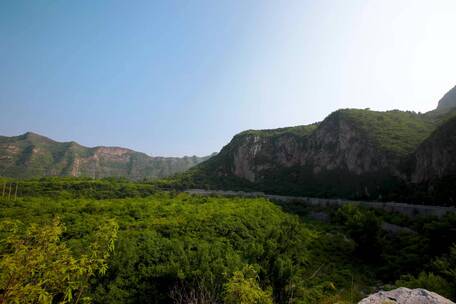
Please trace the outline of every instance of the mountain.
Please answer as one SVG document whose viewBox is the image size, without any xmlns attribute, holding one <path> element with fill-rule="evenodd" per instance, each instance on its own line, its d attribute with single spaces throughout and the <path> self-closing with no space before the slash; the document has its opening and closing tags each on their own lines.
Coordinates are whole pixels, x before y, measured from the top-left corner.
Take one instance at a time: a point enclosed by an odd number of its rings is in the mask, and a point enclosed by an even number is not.
<svg viewBox="0 0 456 304">
<path fill-rule="evenodd" d="M 456 174 L 456 117 L 453 117 L 440 126 L 435 132 L 420 145 L 414 154 L 414 164 L 411 177 L 411 181 L 414 183 L 422 183 L 440 179 L 447 176 L 451 176 Z"/>
<path fill-rule="evenodd" d="M 398 110 L 382 112 L 368 110 L 348 109 L 339 110 L 331 114 L 321 122 L 310 125 L 270 130 L 248 130 L 237 135 L 216 156 L 178 176 L 175 180 L 184 187 L 195 187 L 262 191 L 277 194 L 365 199 L 404 199 L 402 191 L 416 184 L 428 184 L 437 175 L 440 181 L 442 175 L 452 174 L 453 167 L 449 167 L 456 158 L 448 136 L 455 129 L 451 121 L 452 105 L 456 105 L 456 92 L 454 88 L 440 100 L 438 111 L 423 114 Z M 439 158 L 440 163 L 429 169 L 425 162 L 433 158 Z M 443 156 L 448 159 L 443 162 Z"/>
<path fill-rule="evenodd" d="M 456 85 L 455 87 L 445 94 L 443 98 L 439 101 L 438 105 L 437 110 L 447 110 L 452 109 L 456 107 Z"/>
<path fill-rule="evenodd" d="M 75 142 L 57 142 L 46 137 L 30 132 L 19 136 L 10 137 L 0 136 L 0 176 L 20 178 L 27 178 L 47 176 L 84 176 L 97 178 L 108 177 L 124 177 L 135 180 L 146 178 L 150 179 L 161 178 L 182 172 L 210 157 L 153 157 L 129 149 L 117 147 L 97 147 L 91 148 L 85 147 Z"/>
<path fill-rule="evenodd" d="M 454 114 L 453 117 L 444 122 L 431 136 L 421 143 L 411 158 L 411 165 L 409 169 L 409 180 L 412 186 L 409 190 L 409 196 L 422 201 L 438 201 L 448 205 L 456 205 L 456 117 Z"/>
</svg>

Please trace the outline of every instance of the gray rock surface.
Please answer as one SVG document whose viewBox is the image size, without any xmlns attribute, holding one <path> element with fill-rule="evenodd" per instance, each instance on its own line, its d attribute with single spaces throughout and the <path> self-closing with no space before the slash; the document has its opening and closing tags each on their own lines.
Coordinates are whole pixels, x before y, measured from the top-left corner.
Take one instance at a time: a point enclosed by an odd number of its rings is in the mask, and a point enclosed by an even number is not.
<svg viewBox="0 0 456 304">
<path fill-rule="evenodd" d="M 455 304 L 455 303 L 433 292 L 428 291 L 424 289 L 409 289 L 404 287 L 389 291 L 381 291 L 371 295 L 358 303 L 359 304 L 391 304 L 395 303 L 400 304 Z"/>
</svg>

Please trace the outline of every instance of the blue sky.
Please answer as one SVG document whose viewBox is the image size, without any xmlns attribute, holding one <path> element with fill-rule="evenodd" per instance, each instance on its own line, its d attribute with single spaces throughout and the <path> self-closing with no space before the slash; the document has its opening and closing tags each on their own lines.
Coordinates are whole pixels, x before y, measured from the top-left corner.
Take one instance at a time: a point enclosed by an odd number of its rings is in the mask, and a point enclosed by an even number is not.
<svg viewBox="0 0 456 304">
<path fill-rule="evenodd" d="M 14 135 L 33 131 L 60 141 L 74 140 L 86 146 L 105 145 L 123 146 L 154 155 L 174 156 L 189 155 L 205 155 L 218 150 L 241 130 L 282 127 L 310 123 L 321 120 L 337 108 L 406 109 L 424 112 L 433 109 L 441 96 L 456 84 L 456 1 L 452 0 L 369 0 L 273 1 L 262 0 L 198 1 L 124 1 L 4 0 L 0 5 L 0 135 Z"/>
</svg>

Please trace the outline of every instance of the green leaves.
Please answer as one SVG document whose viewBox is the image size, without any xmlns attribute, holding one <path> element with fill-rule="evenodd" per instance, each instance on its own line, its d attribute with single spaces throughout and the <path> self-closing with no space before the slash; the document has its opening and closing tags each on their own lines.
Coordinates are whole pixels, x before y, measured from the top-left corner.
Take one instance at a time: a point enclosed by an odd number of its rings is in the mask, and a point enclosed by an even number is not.
<svg viewBox="0 0 456 304">
<path fill-rule="evenodd" d="M 186 194 L 160 192 L 147 198 L 112 199 L 106 200 L 86 199 L 51 200 L 41 197 L 21 199 L 13 203 L 0 201 L 0 293 L 8 293 L 8 303 L 89 303 L 92 298 L 94 303 L 188 303 L 196 297 L 204 303 L 220 303 L 224 301 L 254 303 L 303 303 L 353 303 L 379 279 L 391 284 L 408 271 L 417 277 L 416 269 L 421 267 L 448 282 L 455 281 L 456 248 L 451 253 L 448 247 L 453 241 L 454 220 L 450 217 L 436 221 L 424 220 L 420 227 L 411 227 L 417 234 L 391 236 L 379 230 L 379 224 L 385 219 L 370 210 L 348 205 L 336 212 L 336 223 L 323 223 L 289 214 L 265 199 L 254 199 L 193 196 Z M 422 233 L 439 244 L 444 244 L 437 254 L 430 254 L 429 249 L 437 246 L 423 246 Z M 379 248 L 380 258 L 371 260 L 360 254 L 371 252 Z M 381 272 L 389 276 L 382 277 L 376 273 L 381 267 L 388 267 Z M 425 281 L 438 282 L 428 276 Z M 360 246 L 370 251 L 360 251 Z"/>
<path fill-rule="evenodd" d="M 112 244 L 117 236 L 117 223 L 111 219 L 102 225 L 97 232 L 98 238 L 91 246 L 88 252 L 78 257 L 74 256 L 65 243 L 60 240 L 65 229 L 59 217 L 55 217 L 50 225 L 42 225 L 32 224 L 21 234 L 19 227 L 20 223 L 16 222 L 14 227 L 11 222 L 3 221 L 1 227 L 9 227 L 7 237 L 2 241 L 6 244 L 2 247 L 2 258 L 0 262 L 0 289 L 2 293 L 0 297 L 7 303 L 52 303 L 56 301 L 60 303 L 78 303 L 82 294 L 88 286 L 88 280 L 95 275 L 95 272 L 105 273 L 107 269 L 107 258 L 114 248 Z M 100 255 L 104 258 L 95 258 Z"/>
<path fill-rule="evenodd" d="M 227 304 L 273 304 L 272 295 L 272 291 L 270 290 L 265 291 L 260 288 L 259 283 L 259 278 L 253 266 L 247 265 L 240 271 L 235 271 L 229 281 L 224 286 L 224 302 Z"/>
</svg>

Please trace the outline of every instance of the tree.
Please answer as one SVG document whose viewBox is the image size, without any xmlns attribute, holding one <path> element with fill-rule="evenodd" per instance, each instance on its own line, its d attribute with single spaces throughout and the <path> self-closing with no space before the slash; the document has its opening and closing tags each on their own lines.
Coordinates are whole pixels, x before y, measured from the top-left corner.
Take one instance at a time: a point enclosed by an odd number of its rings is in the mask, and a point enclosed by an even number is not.
<svg viewBox="0 0 456 304">
<path fill-rule="evenodd" d="M 32 224 L 22 234 L 20 228 L 20 222 L 5 221 L 1 223 L 2 230 L 9 232 L 7 237 L 2 241 L 2 258 L 0 262 L 0 303 L 70 303 L 89 302 L 90 298 L 83 296 L 89 284 L 89 279 L 97 274 L 104 274 L 107 269 L 107 260 L 114 249 L 114 243 L 117 237 L 118 225 L 114 220 L 109 220 L 95 232 L 95 240 L 89 247 L 87 253 L 75 257 L 65 243 L 61 241 L 61 236 L 65 229 L 59 218 L 55 218 L 51 224 L 43 226 Z"/>
<path fill-rule="evenodd" d="M 366 209 L 354 204 L 347 204 L 338 209 L 335 215 L 336 222 L 344 225 L 349 235 L 356 243 L 355 253 L 362 258 L 369 261 L 378 261 L 381 251 L 380 236 L 381 226 L 381 222 L 380 218 L 376 216 L 374 211 Z"/>
<path fill-rule="evenodd" d="M 260 288 L 259 283 L 257 272 L 255 270 L 251 265 L 246 265 L 242 271 L 236 271 L 230 279 L 225 285 L 225 289 L 224 302 L 227 304 L 273 304 L 272 296 L 270 291 L 265 291 Z"/>
</svg>

